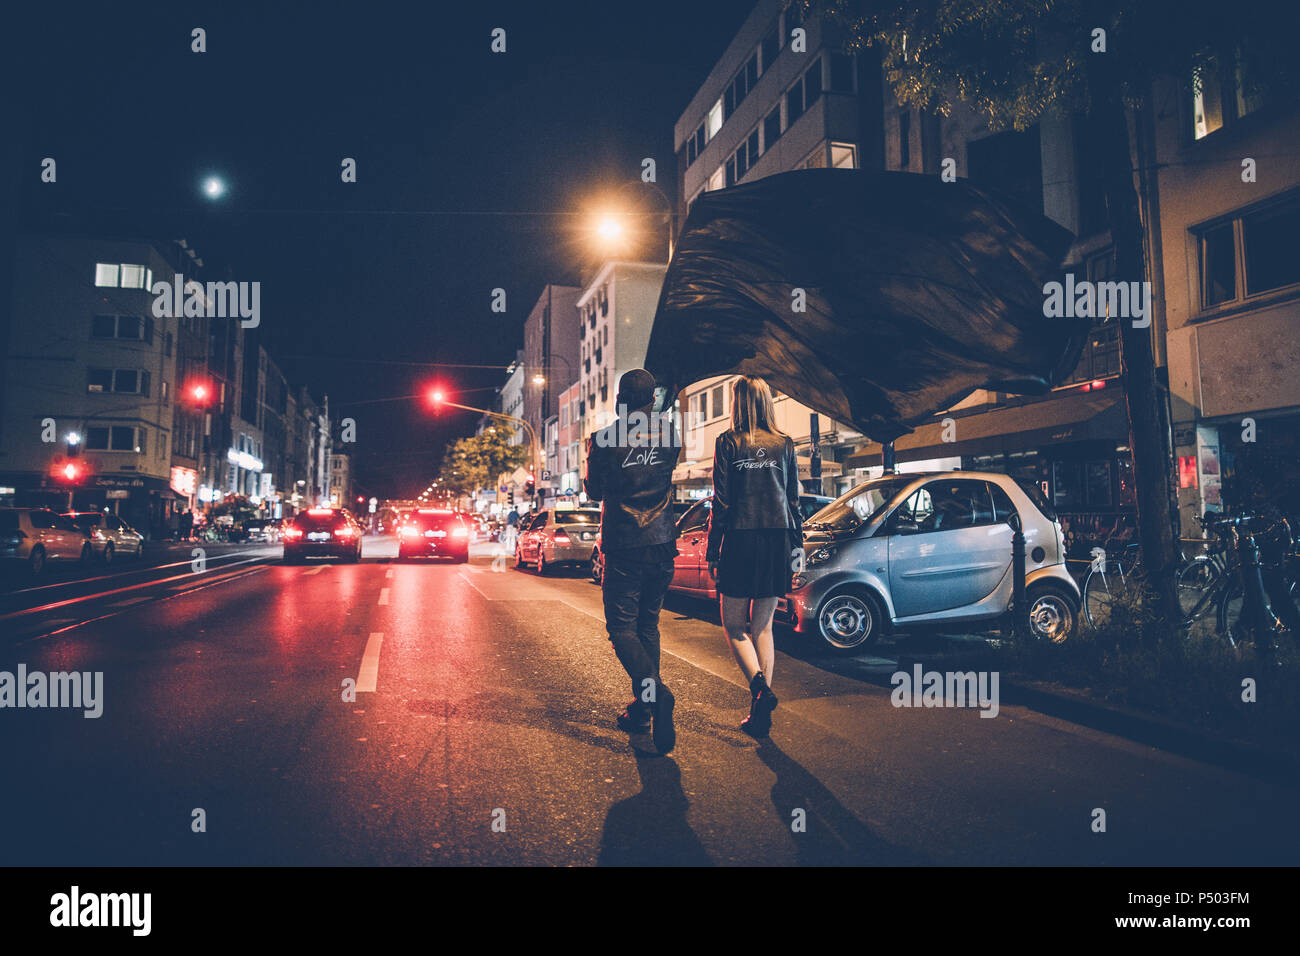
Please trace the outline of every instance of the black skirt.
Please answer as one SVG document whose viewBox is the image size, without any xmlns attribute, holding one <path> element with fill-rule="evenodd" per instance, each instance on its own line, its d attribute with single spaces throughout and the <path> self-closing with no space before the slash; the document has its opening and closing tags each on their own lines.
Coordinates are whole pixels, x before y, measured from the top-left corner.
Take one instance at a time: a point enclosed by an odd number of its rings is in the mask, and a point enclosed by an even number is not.
<svg viewBox="0 0 1300 956">
<path fill-rule="evenodd" d="M 792 577 L 790 531 L 783 529 L 731 530 L 725 533 L 721 545 L 718 566 L 717 589 L 720 594 L 731 597 L 758 598 L 782 597 L 789 592 Z"/>
</svg>

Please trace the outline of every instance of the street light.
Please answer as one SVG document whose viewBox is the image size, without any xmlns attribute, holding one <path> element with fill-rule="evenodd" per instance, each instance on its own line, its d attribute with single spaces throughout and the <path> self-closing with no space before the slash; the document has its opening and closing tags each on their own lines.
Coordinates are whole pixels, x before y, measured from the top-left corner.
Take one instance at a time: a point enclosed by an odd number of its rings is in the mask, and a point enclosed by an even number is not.
<svg viewBox="0 0 1300 956">
<path fill-rule="evenodd" d="M 603 246 L 607 247 L 621 242 L 624 238 L 625 229 L 622 220 L 632 214 L 630 210 L 617 215 L 606 213 L 595 223 L 595 232 Z M 639 179 L 622 184 L 615 192 L 620 192 L 630 187 L 638 185 L 647 186 L 662 199 L 665 206 L 664 222 L 668 225 L 667 245 L 668 261 L 672 258 L 675 220 L 675 211 L 672 203 L 657 184 Z"/>
<path fill-rule="evenodd" d="M 223 180 L 215 176 L 210 176 L 205 179 L 202 186 L 203 192 L 207 198 L 215 200 L 220 198 L 226 193 L 226 186 Z"/>
</svg>

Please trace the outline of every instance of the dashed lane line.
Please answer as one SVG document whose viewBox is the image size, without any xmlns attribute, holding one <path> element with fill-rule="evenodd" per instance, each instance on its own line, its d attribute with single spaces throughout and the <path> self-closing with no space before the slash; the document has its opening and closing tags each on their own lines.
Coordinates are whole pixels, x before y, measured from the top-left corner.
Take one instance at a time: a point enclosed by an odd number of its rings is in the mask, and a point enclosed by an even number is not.
<svg viewBox="0 0 1300 956">
<path fill-rule="evenodd" d="M 383 632 L 372 632 L 369 636 L 364 650 L 355 688 L 357 692 L 372 692 L 376 691 L 379 658 L 383 640 Z"/>
</svg>

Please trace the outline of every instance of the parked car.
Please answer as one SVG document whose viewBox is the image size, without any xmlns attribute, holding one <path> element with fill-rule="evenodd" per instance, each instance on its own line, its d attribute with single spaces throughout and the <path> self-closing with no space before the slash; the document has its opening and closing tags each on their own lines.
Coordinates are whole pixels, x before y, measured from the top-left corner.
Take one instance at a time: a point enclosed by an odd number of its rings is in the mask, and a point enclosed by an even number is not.
<svg viewBox="0 0 1300 956">
<path fill-rule="evenodd" d="M 362 530 L 350 513 L 341 509 L 325 508 L 314 508 L 298 513 L 282 532 L 284 563 L 299 563 L 308 556 L 336 557 L 349 562 L 359 562 L 362 550 Z"/>
<path fill-rule="evenodd" d="M 515 543 L 514 552 L 516 569 L 521 566 L 521 549 L 524 541 L 532 524 L 537 519 L 537 514 L 530 512 L 519 516 L 515 531 Z"/>
<path fill-rule="evenodd" d="M 708 530 L 708 523 L 712 508 L 712 495 L 695 502 L 679 520 L 677 526 L 678 555 L 674 560 L 674 576 L 669 589 L 692 595 L 717 599 L 716 585 L 709 572 L 706 559 Z M 805 521 L 833 500 L 829 497 L 806 494 L 800 496 L 800 510 Z"/>
<path fill-rule="evenodd" d="M 919 625 L 980 626 L 1006 617 L 1012 599 L 1011 544 L 1014 524 L 1020 523 L 1026 540 L 1026 585 L 1032 633 L 1059 643 L 1075 631 L 1080 603 L 1079 588 L 1066 569 L 1064 537 L 1055 513 L 1031 484 L 1023 486 L 1008 475 L 977 472 L 930 473 L 885 476 L 865 482 L 817 512 L 804 526 L 805 569 L 794 575 L 791 594 L 778 603 L 777 617 L 801 633 L 816 633 L 835 651 L 850 651 L 871 645 L 885 631 Z"/>
<path fill-rule="evenodd" d="M 68 562 L 77 561 L 87 565 L 93 558 L 93 547 L 89 535 L 70 520 L 49 509 L 37 508 L 0 508 L 0 560 L 7 564 L 24 564 L 33 576 L 40 576 L 48 562 Z"/>
<path fill-rule="evenodd" d="M 545 574 L 547 568 L 558 565 L 586 563 L 590 558 L 593 545 L 600 527 L 601 513 L 599 509 L 554 510 L 548 509 L 540 512 L 531 525 L 519 550 L 518 566 L 529 563 L 534 564 L 539 574 Z"/>
<path fill-rule="evenodd" d="M 251 542 L 275 543 L 280 540 L 281 530 L 281 519 L 254 519 L 244 523 L 247 540 Z"/>
<path fill-rule="evenodd" d="M 468 561 L 471 525 L 466 517 L 449 509 L 419 509 L 411 514 L 399 531 L 398 559 L 403 560 L 413 557 L 449 557 L 460 564 Z"/>
<path fill-rule="evenodd" d="M 97 511 L 64 513 L 63 517 L 69 520 L 89 536 L 94 555 L 105 563 L 110 564 L 119 556 L 142 557 L 144 537 L 115 515 Z"/>
</svg>

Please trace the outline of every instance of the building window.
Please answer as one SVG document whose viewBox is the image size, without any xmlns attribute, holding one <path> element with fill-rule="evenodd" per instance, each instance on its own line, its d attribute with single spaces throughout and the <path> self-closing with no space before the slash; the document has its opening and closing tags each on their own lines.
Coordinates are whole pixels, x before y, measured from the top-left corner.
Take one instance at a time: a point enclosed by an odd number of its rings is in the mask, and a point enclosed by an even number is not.
<svg viewBox="0 0 1300 956">
<path fill-rule="evenodd" d="M 724 385 L 718 385 L 712 389 L 712 402 L 713 418 L 719 418 L 723 416 L 724 412 Z"/>
<path fill-rule="evenodd" d="M 1234 232 L 1230 222 L 1205 232 L 1200 239 L 1200 255 L 1202 282 L 1202 308 L 1210 308 L 1236 298 Z"/>
<path fill-rule="evenodd" d="M 1249 296 L 1300 283 L 1300 261 L 1295 254 L 1295 244 L 1300 231 L 1300 199 L 1274 208 L 1244 216 L 1242 220 L 1243 250 L 1245 269 L 1245 294 Z"/>
<path fill-rule="evenodd" d="M 706 136 L 706 142 L 712 140 L 720 130 L 723 122 L 723 100 L 720 98 L 709 111 L 705 124 Z"/>
<path fill-rule="evenodd" d="M 711 176 L 708 182 L 707 191 L 712 191 L 721 189 L 725 187 L 725 168 L 721 165 Z"/>
<path fill-rule="evenodd" d="M 761 59 L 761 69 L 765 73 L 773 66 L 780 50 L 782 36 L 778 29 L 777 24 L 773 23 L 770 29 L 763 36 L 760 47 Z"/>
<path fill-rule="evenodd" d="M 805 72 L 803 85 L 804 93 L 804 111 L 810 109 L 820 97 L 822 90 L 822 71 L 820 58 Z"/>
<path fill-rule="evenodd" d="M 152 340 L 154 323 L 152 318 L 132 315 L 95 315 L 92 319 L 92 336 L 99 338 L 115 338 L 150 343 Z"/>
<path fill-rule="evenodd" d="M 1239 57 L 1231 57 L 1225 66 L 1224 59 L 1215 58 L 1192 74 L 1190 87 L 1191 122 L 1193 138 L 1199 140 L 1259 109 L 1263 104 L 1263 98 L 1256 90 L 1250 90 Z"/>
<path fill-rule="evenodd" d="M 1293 197 L 1241 214 L 1229 221 L 1216 224 L 1201 231 L 1198 237 L 1202 308 L 1207 309 L 1293 286 L 1300 286 L 1300 264 L 1294 254 L 1295 237 L 1300 229 L 1300 197 Z"/>
<path fill-rule="evenodd" d="M 152 288 L 152 271 L 142 265 L 131 264 L 97 263 L 95 271 L 95 286 L 100 287 L 115 287 L 147 290 Z"/>
<path fill-rule="evenodd" d="M 726 184 L 728 187 L 733 185 L 737 182 L 736 169 L 736 156 L 734 155 L 728 158 L 725 165 L 726 171 Z"/>
<path fill-rule="evenodd" d="M 857 168 L 856 157 L 856 148 L 853 144 L 831 143 L 831 165 L 835 168 L 841 168 L 852 169 Z"/>
<path fill-rule="evenodd" d="M 145 429 L 128 426 L 93 426 L 86 429 L 86 449 L 97 451 L 112 451 L 141 452 L 147 447 Z"/>
<path fill-rule="evenodd" d="M 747 156 L 747 169 L 754 166 L 759 156 L 760 150 L 759 130 L 755 128 L 748 137 L 746 142 Z"/>
<path fill-rule="evenodd" d="M 803 79 L 802 77 L 787 91 L 786 98 L 787 129 L 795 123 L 803 113 Z"/>
<path fill-rule="evenodd" d="M 768 113 L 763 122 L 763 145 L 764 151 L 770 150 L 781 136 L 781 128 L 780 107 L 779 103 Z"/>
</svg>

